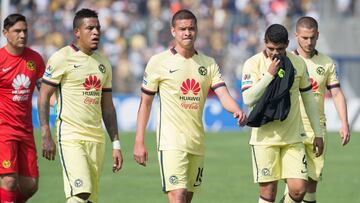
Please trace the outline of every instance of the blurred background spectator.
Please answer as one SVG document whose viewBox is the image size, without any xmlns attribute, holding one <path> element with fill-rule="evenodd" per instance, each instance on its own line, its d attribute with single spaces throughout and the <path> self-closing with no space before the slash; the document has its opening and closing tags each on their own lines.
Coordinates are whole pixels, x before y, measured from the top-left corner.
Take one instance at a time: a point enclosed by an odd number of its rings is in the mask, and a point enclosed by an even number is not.
<svg viewBox="0 0 360 203">
<path fill-rule="evenodd" d="M 72 42 L 72 20 L 76 11 L 85 7 L 98 11 L 102 27 L 101 52 L 108 57 L 113 67 L 114 83 L 114 91 L 118 93 L 138 94 L 144 68 L 150 56 L 172 46 L 172 38 L 170 32 L 170 21 L 173 13 L 182 8 L 191 9 L 198 18 L 198 26 L 199 32 L 196 46 L 198 50 L 215 58 L 222 69 L 225 80 L 234 96 L 240 96 L 240 82 L 239 82 L 242 64 L 248 57 L 263 49 L 262 45 L 263 34 L 267 26 L 274 23 L 279 23 L 284 25 L 288 28 L 291 39 L 289 50 L 292 50 L 295 46 L 293 38 L 294 25 L 298 17 L 304 15 L 309 15 L 317 19 L 321 18 L 319 11 L 325 10 L 321 6 L 328 4 L 332 4 L 337 14 L 347 18 L 356 16 L 357 0 L 334 0 L 330 1 L 302 0 L 85 0 L 11 0 L 10 5 L 10 12 L 20 12 L 26 16 L 29 23 L 30 32 L 29 40 L 30 46 L 41 53 L 45 60 L 58 49 Z"/>
</svg>

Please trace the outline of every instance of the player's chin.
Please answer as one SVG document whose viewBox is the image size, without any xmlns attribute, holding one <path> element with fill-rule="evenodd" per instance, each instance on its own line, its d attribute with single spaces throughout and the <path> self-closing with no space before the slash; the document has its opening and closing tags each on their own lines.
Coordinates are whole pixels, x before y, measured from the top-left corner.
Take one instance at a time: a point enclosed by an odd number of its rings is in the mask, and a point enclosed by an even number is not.
<svg viewBox="0 0 360 203">
<path fill-rule="evenodd" d="M 91 47 L 92 50 L 97 50 L 98 48 L 98 44 L 93 44 Z"/>
</svg>

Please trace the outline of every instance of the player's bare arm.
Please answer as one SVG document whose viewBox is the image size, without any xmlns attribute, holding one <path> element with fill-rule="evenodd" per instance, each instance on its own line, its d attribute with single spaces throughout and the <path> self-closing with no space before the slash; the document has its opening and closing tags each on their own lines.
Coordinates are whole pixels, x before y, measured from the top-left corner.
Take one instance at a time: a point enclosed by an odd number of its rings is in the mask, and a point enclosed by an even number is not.
<svg viewBox="0 0 360 203">
<path fill-rule="evenodd" d="M 146 93 L 142 93 L 137 118 L 137 124 L 135 141 L 134 148 L 134 160 L 139 164 L 146 167 L 146 163 L 148 159 L 148 152 L 145 145 L 145 132 L 146 128 L 149 118 L 151 110 L 151 108 L 154 96 L 145 94 Z"/>
<path fill-rule="evenodd" d="M 350 135 L 348 119 L 347 110 L 347 106 L 345 97 L 341 89 L 342 88 L 337 87 L 335 88 L 330 89 L 335 106 L 341 121 L 341 128 L 339 133 L 340 133 L 341 138 L 341 142 L 343 146 L 347 144 L 350 140 Z"/>
<path fill-rule="evenodd" d="M 113 144 L 112 159 L 113 157 L 113 164 L 112 168 L 113 172 L 117 172 L 122 168 L 123 160 L 123 159 L 120 147 L 120 143 L 118 134 L 118 130 L 116 114 L 112 99 L 112 93 L 110 92 L 103 92 L 102 95 L 101 105 L 102 111 L 102 117 L 108 133 L 111 141 Z"/>
<path fill-rule="evenodd" d="M 223 107 L 229 112 L 233 113 L 234 118 L 238 120 L 238 124 L 239 126 L 243 126 L 246 125 L 247 119 L 246 114 L 243 112 L 242 112 L 240 108 L 236 102 L 230 94 L 226 86 L 221 86 L 223 87 L 216 88 L 214 92 L 215 92 L 219 99 Z"/>
<path fill-rule="evenodd" d="M 51 132 L 49 124 L 49 116 L 50 100 L 51 94 L 52 96 L 56 89 L 56 87 L 48 85 L 44 83 L 42 83 L 38 96 L 38 111 L 41 129 L 42 147 L 42 156 L 47 159 L 50 160 L 54 160 L 55 158 L 56 151 L 56 147 L 51 135 Z"/>
</svg>

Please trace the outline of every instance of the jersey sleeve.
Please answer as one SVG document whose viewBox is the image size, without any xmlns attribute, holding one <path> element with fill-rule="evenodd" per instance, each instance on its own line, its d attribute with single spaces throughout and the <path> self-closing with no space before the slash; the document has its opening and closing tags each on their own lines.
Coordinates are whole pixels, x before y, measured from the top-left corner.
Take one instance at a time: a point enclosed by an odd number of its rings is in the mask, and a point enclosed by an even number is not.
<svg viewBox="0 0 360 203">
<path fill-rule="evenodd" d="M 336 87 L 340 87 L 340 82 L 339 82 L 337 73 L 335 64 L 333 63 L 332 63 L 329 68 L 329 71 L 326 83 L 327 89 L 335 88 Z"/>
<path fill-rule="evenodd" d="M 105 67 L 106 73 L 105 71 L 106 77 L 104 83 L 103 88 L 102 88 L 104 92 L 108 92 L 110 91 L 111 93 L 112 89 L 112 69 L 110 64 L 107 60 L 105 63 Z"/>
<path fill-rule="evenodd" d="M 222 75 L 220 69 L 220 68 L 216 62 L 214 60 L 213 66 L 211 68 L 211 89 L 214 90 L 219 87 L 224 86 L 225 86 L 225 83 L 222 77 Z"/>
<path fill-rule="evenodd" d="M 302 74 L 300 79 L 299 88 L 300 92 L 305 92 L 312 89 L 311 85 L 310 78 L 309 79 L 309 74 L 306 67 L 305 62 L 302 61 Z"/>
<path fill-rule="evenodd" d="M 41 77 L 43 76 L 45 69 L 45 64 L 43 59 L 40 54 L 37 54 L 36 57 L 36 65 L 38 69 L 37 75 L 37 79 L 43 78 Z"/>
<path fill-rule="evenodd" d="M 64 56 L 58 53 L 57 53 L 50 57 L 50 58 L 47 63 L 45 72 L 43 76 L 43 82 L 44 82 L 50 85 L 56 86 L 60 84 L 63 76 L 65 72 L 65 66 L 61 65 L 65 62 Z"/>
<path fill-rule="evenodd" d="M 161 79 L 161 66 L 158 60 L 154 57 L 151 57 L 145 69 L 145 71 L 143 77 L 142 86 L 141 88 L 142 92 L 143 92 L 150 95 L 154 95 L 157 93 L 159 85 L 159 83 Z"/>
<path fill-rule="evenodd" d="M 253 86 L 254 83 L 259 80 L 257 73 L 255 72 L 256 68 L 255 69 L 256 64 L 253 60 L 249 59 L 245 61 L 242 72 L 242 82 L 241 80 L 242 88 L 241 86 L 242 91 L 243 91 Z"/>
</svg>

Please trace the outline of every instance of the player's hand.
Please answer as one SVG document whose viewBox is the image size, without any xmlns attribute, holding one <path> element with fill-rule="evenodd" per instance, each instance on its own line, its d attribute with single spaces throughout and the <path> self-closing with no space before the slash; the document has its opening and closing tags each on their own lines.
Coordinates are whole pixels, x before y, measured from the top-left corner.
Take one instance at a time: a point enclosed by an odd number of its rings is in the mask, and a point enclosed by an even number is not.
<svg viewBox="0 0 360 203">
<path fill-rule="evenodd" d="M 134 160 L 139 164 L 145 167 L 148 160 L 148 153 L 144 143 L 142 142 L 137 142 L 136 140 L 134 147 Z"/>
<path fill-rule="evenodd" d="M 271 75 L 275 76 L 277 73 L 279 68 L 280 60 L 278 58 L 274 58 L 268 69 L 268 71 Z"/>
<path fill-rule="evenodd" d="M 122 153 L 120 149 L 113 149 L 112 155 L 113 161 L 113 165 L 112 170 L 115 174 L 117 172 L 121 169 L 123 164 L 123 160 Z"/>
<path fill-rule="evenodd" d="M 313 144 L 313 151 L 315 155 L 315 157 L 317 157 L 321 156 L 323 152 L 324 146 L 323 138 L 321 137 L 315 137 Z"/>
<path fill-rule="evenodd" d="M 247 122 L 247 118 L 245 113 L 241 111 L 237 112 L 234 112 L 233 114 L 234 118 L 238 120 L 238 125 L 241 126 L 245 126 Z"/>
<path fill-rule="evenodd" d="M 41 138 L 42 138 L 41 142 L 42 150 L 42 156 L 47 159 L 50 160 L 55 160 L 56 150 L 56 146 L 51 136 L 50 132 L 46 132 L 48 133 L 43 134 Z"/>
<path fill-rule="evenodd" d="M 341 128 L 339 134 L 340 132 L 340 136 L 342 141 L 342 146 L 345 146 L 348 142 L 349 144 L 350 138 L 350 134 L 348 125 L 346 124 L 347 125 L 343 125 Z"/>
</svg>

